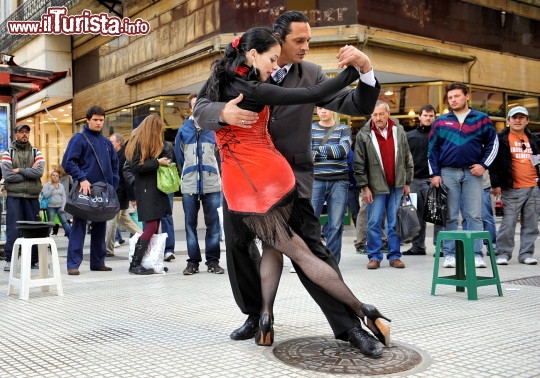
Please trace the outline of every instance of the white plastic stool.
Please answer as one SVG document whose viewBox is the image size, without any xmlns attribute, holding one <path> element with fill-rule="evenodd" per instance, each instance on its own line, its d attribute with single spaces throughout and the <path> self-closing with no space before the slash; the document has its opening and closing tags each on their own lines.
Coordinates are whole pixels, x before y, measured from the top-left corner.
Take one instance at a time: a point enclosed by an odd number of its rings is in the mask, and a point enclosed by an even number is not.
<svg viewBox="0 0 540 378">
<path fill-rule="evenodd" d="M 63 292 L 58 254 L 56 245 L 54 240 L 50 237 L 36 238 L 21 238 L 16 239 L 13 248 L 11 266 L 8 285 L 8 295 L 14 294 L 14 287 L 19 287 L 20 290 L 19 299 L 29 300 L 29 289 L 32 287 L 41 287 L 41 292 L 49 292 L 49 285 L 56 285 L 57 289 L 57 295 L 62 296 Z M 33 245 L 38 245 L 39 267 L 37 278 L 31 278 L 31 254 Z M 50 245 L 51 255 L 52 276 L 49 276 L 49 256 L 48 251 Z"/>
</svg>

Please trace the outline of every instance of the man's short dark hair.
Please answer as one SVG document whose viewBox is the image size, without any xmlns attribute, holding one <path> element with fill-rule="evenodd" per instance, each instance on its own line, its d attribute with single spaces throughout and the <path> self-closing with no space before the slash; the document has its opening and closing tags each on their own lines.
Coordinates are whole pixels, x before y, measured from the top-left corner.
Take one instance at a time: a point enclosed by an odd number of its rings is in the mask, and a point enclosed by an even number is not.
<svg viewBox="0 0 540 378">
<path fill-rule="evenodd" d="M 464 84 L 460 82 L 455 82 L 446 86 L 446 93 L 447 93 L 452 90 L 462 90 L 463 94 L 466 95 L 468 94 L 468 87 Z"/>
<path fill-rule="evenodd" d="M 291 31 L 291 23 L 298 22 L 309 23 L 308 17 L 303 13 L 299 11 L 286 11 L 278 17 L 274 23 L 272 28 L 274 33 L 280 34 L 277 37 L 282 40 L 285 40 L 285 38 Z"/>
<path fill-rule="evenodd" d="M 429 112 L 434 112 L 432 113 L 436 114 L 436 109 L 431 104 L 427 104 L 423 106 L 422 106 L 419 111 L 419 115 L 423 115 L 422 114 L 424 111 Z"/>
<path fill-rule="evenodd" d="M 99 106 L 93 106 L 89 108 L 86 113 L 86 119 L 89 120 L 91 119 L 93 115 L 98 115 L 105 116 L 105 112 L 103 108 Z"/>
</svg>

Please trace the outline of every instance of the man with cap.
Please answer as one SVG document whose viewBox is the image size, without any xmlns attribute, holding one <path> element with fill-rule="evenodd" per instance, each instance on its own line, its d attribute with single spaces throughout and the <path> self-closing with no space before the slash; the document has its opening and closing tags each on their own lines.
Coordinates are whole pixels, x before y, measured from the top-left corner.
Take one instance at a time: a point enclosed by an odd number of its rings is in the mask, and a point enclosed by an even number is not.
<svg viewBox="0 0 540 378">
<path fill-rule="evenodd" d="M 500 145 L 495 161 L 489 170 L 492 186 L 492 194 L 497 197 L 502 197 L 503 209 L 503 218 L 497 234 L 496 264 L 501 265 L 507 265 L 512 256 L 515 243 L 514 239 L 517 220 L 520 218 L 520 245 L 518 259 L 520 263 L 531 265 L 537 264 L 537 260 L 533 258 L 535 243 L 538 233 L 538 219 L 540 199 L 540 190 L 538 186 L 540 173 L 537 159 L 540 153 L 540 140 L 528 130 L 529 114 L 526 108 L 521 106 L 516 106 L 509 110 L 507 118 L 508 127 L 502 130 L 498 135 Z"/>
<path fill-rule="evenodd" d="M 4 247 L 6 263 L 4 271 L 10 271 L 13 244 L 20 234 L 17 228 L 17 221 L 39 221 L 39 202 L 38 198 L 42 188 L 41 178 L 44 172 L 45 162 L 41 152 L 29 143 L 30 126 L 22 124 L 15 127 L 15 139 L 3 154 L 1 168 L 7 193 L 6 208 L 6 242 Z M 37 268 L 37 249 L 32 250 L 32 268 Z"/>
</svg>

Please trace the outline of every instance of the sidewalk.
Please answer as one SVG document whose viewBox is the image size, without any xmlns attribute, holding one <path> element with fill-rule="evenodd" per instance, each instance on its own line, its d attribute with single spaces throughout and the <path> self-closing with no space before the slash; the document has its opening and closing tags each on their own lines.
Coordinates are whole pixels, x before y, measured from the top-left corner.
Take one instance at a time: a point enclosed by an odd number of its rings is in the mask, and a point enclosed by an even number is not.
<svg viewBox="0 0 540 378">
<path fill-rule="evenodd" d="M 324 377 L 337 376 L 291 366 L 277 359 L 271 351 L 286 341 L 304 337 L 333 337 L 324 317 L 298 280 L 297 275 L 289 273 L 289 267 L 284 267 L 275 307 L 275 341 L 273 347 L 257 347 L 253 341 L 231 341 L 228 334 L 246 319 L 235 306 L 227 275 L 208 274 L 202 265 L 200 274 L 183 277 L 186 255 L 178 254 L 173 262 L 165 263 L 170 272 L 163 275 L 137 276 L 128 274 L 127 245 L 116 249 L 116 257 L 106 260 L 113 272 L 90 272 L 86 254 L 79 276 L 68 276 L 66 270 L 67 237 L 55 236 L 59 251 L 63 275 L 64 297 L 32 288 L 29 302 L 6 296 L 9 272 L 0 272 L 0 304 L 4 319 L 0 344 L 1 351 L 0 377 Z M 440 377 L 540 377 L 540 287 L 505 282 L 526 277 L 540 276 L 540 265 L 530 266 L 518 264 L 515 255 L 508 265 L 498 267 L 505 296 L 499 298 L 495 286 L 479 287 L 479 301 L 468 301 L 465 293 L 457 293 L 452 286 L 438 285 L 436 297 L 430 295 L 433 266 L 432 248 L 426 256 L 405 256 L 406 269 L 391 269 L 385 259 L 376 271 L 366 270 L 367 255 L 356 254 L 353 243 L 354 232 L 351 226 L 346 226 L 340 267 L 345 280 L 360 299 L 377 306 L 382 313 L 392 319 L 392 340 L 395 345 L 408 346 L 421 354 L 422 362 L 415 368 L 404 372 L 377 376 Z M 177 251 L 185 251 L 185 232 L 177 225 Z M 382 360 L 361 359 L 362 363 L 376 367 Z M 490 268 L 477 271 L 489 276 Z M 224 251 L 220 265 L 226 268 Z M 384 351 L 392 357 L 393 348 Z M 200 229 L 199 238 L 203 239 L 204 231 Z"/>
</svg>

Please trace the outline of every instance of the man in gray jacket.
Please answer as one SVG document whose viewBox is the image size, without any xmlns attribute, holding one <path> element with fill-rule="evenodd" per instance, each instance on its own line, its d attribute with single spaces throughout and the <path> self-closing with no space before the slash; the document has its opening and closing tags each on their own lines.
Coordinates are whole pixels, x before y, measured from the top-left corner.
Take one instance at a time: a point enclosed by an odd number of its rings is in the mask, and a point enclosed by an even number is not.
<svg viewBox="0 0 540 378">
<path fill-rule="evenodd" d="M 39 221 L 39 202 L 38 198 L 42 188 L 41 177 L 43 176 L 45 163 L 42 153 L 29 143 L 30 126 L 23 124 L 15 127 L 15 140 L 4 153 L 2 159 L 2 173 L 7 192 L 6 209 L 6 243 L 4 247 L 6 263 L 3 271 L 10 271 L 13 245 L 19 234 L 16 224 L 17 221 Z M 32 267 L 37 269 L 37 250 L 32 250 Z"/>
<path fill-rule="evenodd" d="M 390 108 L 386 102 L 378 100 L 376 104 L 371 118 L 360 131 L 356 138 L 354 162 L 353 167 L 358 186 L 362 189 L 362 197 L 367 206 L 367 250 L 369 257 L 368 269 L 378 269 L 383 258 L 382 247 L 382 217 L 386 210 L 388 234 L 388 250 L 387 257 L 391 266 L 395 268 L 404 268 L 405 264 L 401 261 L 400 240 L 396 233 L 396 225 L 397 211 L 402 195 L 408 195 L 410 191 L 409 186 L 413 178 L 414 168 L 413 160 L 409 148 L 406 134 L 402 126 L 390 119 Z"/>
</svg>

